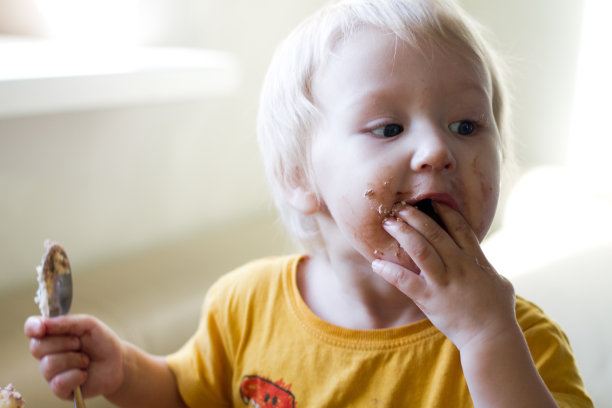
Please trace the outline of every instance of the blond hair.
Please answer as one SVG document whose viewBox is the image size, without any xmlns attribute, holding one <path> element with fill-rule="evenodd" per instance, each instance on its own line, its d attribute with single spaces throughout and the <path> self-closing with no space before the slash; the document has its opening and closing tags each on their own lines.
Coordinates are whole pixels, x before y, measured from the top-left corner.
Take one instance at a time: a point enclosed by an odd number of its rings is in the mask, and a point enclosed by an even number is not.
<svg viewBox="0 0 612 408">
<path fill-rule="evenodd" d="M 297 242 L 310 249 L 317 248 L 321 243 L 318 227 L 313 218 L 298 211 L 287 200 L 286 187 L 307 186 L 315 193 L 310 162 L 310 146 L 319 115 L 311 93 L 311 82 L 314 74 L 325 62 L 338 43 L 349 39 L 352 33 L 364 27 L 374 27 L 393 34 L 400 39 L 418 47 L 426 43 L 447 49 L 462 46 L 468 50 L 471 58 L 488 72 L 492 83 L 492 105 L 494 117 L 502 140 L 504 157 L 508 154 L 509 129 L 508 96 L 500 61 L 482 34 L 482 28 L 472 19 L 452 0 L 345 0 L 325 7 L 298 26 L 278 47 L 269 68 L 263 84 L 257 121 L 257 134 L 267 176 L 275 204 L 288 231 Z"/>
</svg>

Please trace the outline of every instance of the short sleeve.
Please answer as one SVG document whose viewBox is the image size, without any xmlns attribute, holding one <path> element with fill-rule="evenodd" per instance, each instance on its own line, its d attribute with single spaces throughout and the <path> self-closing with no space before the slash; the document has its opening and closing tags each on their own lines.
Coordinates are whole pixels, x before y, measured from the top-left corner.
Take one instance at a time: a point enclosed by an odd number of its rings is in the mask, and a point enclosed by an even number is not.
<svg viewBox="0 0 612 408">
<path fill-rule="evenodd" d="M 181 396 L 189 407 L 209 407 L 213 408 L 230 407 L 231 403 L 230 391 L 231 371 L 230 358 L 228 354 L 226 333 L 223 315 L 220 311 L 215 301 L 217 297 L 213 287 L 207 295 L 203 305 L 201 321 L 196 332 L 180 350 L 166 357 L 166 361 L 175 376 Z"/>
<path fill-rule="evenodd" d="M 559 326 L 547 316 L 543 311 L 533 304 L 521 298 L 517 298 L 517 317 L 524 334 L 534 362 L 542 378 L 554 397 L 560 408 L 592 408 L 593 404 L 585 389 L 584 385 L 579 373 L 569 341 L 566 335 Z"/>
</svg>

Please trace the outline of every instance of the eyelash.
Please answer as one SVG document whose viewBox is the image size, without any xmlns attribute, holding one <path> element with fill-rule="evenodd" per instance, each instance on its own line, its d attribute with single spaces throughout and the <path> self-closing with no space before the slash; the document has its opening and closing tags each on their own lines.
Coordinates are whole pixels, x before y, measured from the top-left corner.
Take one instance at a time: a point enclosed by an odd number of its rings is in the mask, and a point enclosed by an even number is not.
<svg viewBox="0 0 612 408">
<path fill-rule="evenodd" d="M 462 136 L 470 136 L 474 134 L 479 128 L 480 127 L 478 122 L 477 121 L 467 120 L 459 120 L 461 121 L 452 122 L 452 123 L 448 125 L 449 130 L 454 133 L 456 133 Z M 466 134 L 460 133 L 461 127 L 465 125 L 467 125 L 470 127 L 469 132 L 470 133 Z M 458 125 L 456 126 L 456 130 L 453 129 L 454 125 Z"/>
<path fill-rule="evenodd" d="M 456 121 L 449 124 L 448 129 L 452 132 L 464 136 L 472 136 L 480 127 L 478 121 L 469 120 L 463 119 L 465 120 Z M 371 129 L 371 133 L 380 137 L 387 138 L 391 138 L 403 133 L 404 129 L 402 125 L 395 123 L 390 123 L 377 126 Z M 392 134 L 386 134 L 387 130 L 390 130 Z M 461 130 L 469 132 L 465 134 L 460 132 Z M 465 126 L 469 126 L 469 128 L 465 130 Z"/>
<path fill-rule="evenodd" d="M 383 124 L 375 127 L 371 129 L 371 133 L 380 137 L 387 138 L 395 137 L 396 136 L 400 134 L 404 131 L 404 127 L 402 125 L 395 123 L 389 123 L 387 124 Z M 394 132 L 391 132 L 395 134 L 389 135 L 385 134 L 386 130 L 390 129 L 388 128 L 393 128 Z M 379 131 L 382 130 L 382 132 Z"/>
</svg>

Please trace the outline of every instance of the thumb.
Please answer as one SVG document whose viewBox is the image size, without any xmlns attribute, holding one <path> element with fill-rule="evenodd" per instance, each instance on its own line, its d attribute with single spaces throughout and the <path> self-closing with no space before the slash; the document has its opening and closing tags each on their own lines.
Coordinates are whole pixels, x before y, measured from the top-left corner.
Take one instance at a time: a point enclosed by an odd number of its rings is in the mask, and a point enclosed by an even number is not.
<svg viewBox="0 0 612 408">
<path fill-rule="evenodd" d="M 45 333 L 49 335 L 73 335 L 79 337 L 97 327 L 98 321 L 92 316 L 80 314 L 75 315 L 65 315 L 49 318 L 43 318 L 41 322 L 45 329 Z"/>
</svg>

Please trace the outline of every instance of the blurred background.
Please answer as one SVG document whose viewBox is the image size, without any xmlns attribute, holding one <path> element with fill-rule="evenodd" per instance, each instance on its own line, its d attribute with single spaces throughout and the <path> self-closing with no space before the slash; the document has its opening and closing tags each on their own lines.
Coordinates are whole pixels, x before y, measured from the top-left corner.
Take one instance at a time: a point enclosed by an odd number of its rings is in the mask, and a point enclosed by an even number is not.
<svg viewBox="0 0 612 408">
<path fill-rule="evenodd" d="M 36 288 L 35 266 L 40 263 L 45 238 L 58 241 L 65 245 L 73 267 L 75 294 L 72 313 L 94 313 L 129 340 L 153 353 L 166 354 L 178 348 L 196 328 L 201 300 L 208 286 L 220 275 L 250 259 L 292 251 L 272 210 L 255 139 L 255 121 L 259 88 L 275 46 L 298 22 L 326 2 L 315 0 L 0 0 L 0 310 L 5 321 L 0 326 L 0 387 L 12 382 L 24 395 L 29 407 L 65 407 L 71 403 L 55 399 L 38 372 L 38 365 L 30 356 L 22 328 L 26 316 L 39 313 L 33 301 Z M 602 288 L 610 281 L 612 208 L 610 103 L 612 62 L 610 47 L 612 9 L 608 0 L 460 0 L 461 4 L 489 30 L 489 36 L 509 62 L 513 95 L 516 169 L 504 184 L 503 201 L 493 230 L 483 247 L 498 270 L 515 280 L 515 286 L 547 306 L 546 310 L 564 325 L 575 347 L 581 370 L 599 374 L 586 387 L 596 396 L 612 376 L 611 353 L 594 356 L 591 327 L 584 327 L 585 315 L 612 311 Z M 609 322 L 598 325 L 600 345 L 609 344 Z M 103 399 L 89 400 L 88 407 L 109 407 Z M 577 291 L 577 281 L 586 289 Z"/>
</svg>

